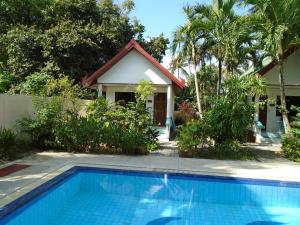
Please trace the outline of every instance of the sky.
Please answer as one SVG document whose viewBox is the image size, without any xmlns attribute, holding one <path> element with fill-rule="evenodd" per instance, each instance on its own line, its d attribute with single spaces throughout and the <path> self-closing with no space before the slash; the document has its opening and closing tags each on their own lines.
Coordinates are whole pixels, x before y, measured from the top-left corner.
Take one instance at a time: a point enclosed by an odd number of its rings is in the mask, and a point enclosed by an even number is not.
<svg viewBox="0 0 300 225">
<path fill-rule="evenodd" d="M 135 8 L 131 15 L 132 18 L 137 18 L 145 27 L 145 37 L 152 37 L 157 36 L 162 33 L 171 41 L 173 32 L 175 31 L 177 27 L 185 23 L 185 17 L 183 11 L 183 6 L 188 4 L 193 5 L 197 3 L 201 3 L 210 4 L 212 0 L 134 0 L 135 4 Z M 167 67 L 171 59 L 171 55 L 168 51 L 163 60 L 163 65 Z M 117 0 L 120 2 L 121 0 Z"/>
<path fill-rule="evenodd" d="M 157 36 L 162 33 L 172 42 L 172 36 L 175 31 L 177 27 L 184 24 L 186 20 L 185 16 L 183 12 L 183 7 L 188 4 L 190 5 L 201 4 L 211 4 L 213 0 L 134 0 L 135 4 L 135 8 L 130 16 L 133 18 L 137 18 L 145 27 L 145 31 L 144 38 Z M 168 68 L 171 60 L 171 54 L 168 50 L 163 60 L 163 65 Z M 243 13 L 243 10 L 237 8 L 237 13 Z M 124 0 L 116 0 L 116 2 L 121 2 Z"/>
<path fill-rule="evenodd" d="M 208 4 L 212 1 L 208 0 L 134 0 L 135 4 L 135 8 L 131 15 L 131 16 L 135 17 L 140 20 L 140 22 L 144 25 L 146 29 L 145 36 L 157 36 L 161 33 L 164 33 L 166 37 L 171 38 L 173 33 L 178 26 L 182 25 L 185 21 L 185 17 L 183 13 L 183 6 L 188 4 L 192 5 L 198 3 L 206 3 Z"/>
</svg>

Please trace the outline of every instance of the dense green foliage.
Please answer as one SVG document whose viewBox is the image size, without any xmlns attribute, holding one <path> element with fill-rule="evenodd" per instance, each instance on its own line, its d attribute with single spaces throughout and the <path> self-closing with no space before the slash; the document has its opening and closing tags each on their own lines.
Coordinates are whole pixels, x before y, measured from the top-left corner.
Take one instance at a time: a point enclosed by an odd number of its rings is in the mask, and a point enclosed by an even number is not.
<svg viewBox="0 0 300 225">
<path fill-rule="evenodd" d="M 15 83 L 16 81 L 14 76 L 10 73 L 4 70 L 0 71 L 0 93 L 4 93 L 8 91 Z"/>
<path fill-rule="evenodd" d="M 136 38 L 147 51 L 154 56 L 157 60 L 161 61 L 167 47 L 168 41 L 163 35 L 150 38 L 148 42 L 143 36 L 145 28 L 136 20 L 131 20 L 129 14 L 134 8 L 134 3 L 130 0 L 117 4 L 112 0 L 87 0 L 83 1 L 77 0 L 61 0 L 57 1 L 47 0 L 33 0 L 17 1 L 3 0 L 0 4 L 0 62 L 8 73 L 12 75 L 18 83 L 24 82 L 27 76 L 38 73 L 43 74 L 47 74 L 53 78 L 57 78 L 62 75 L 66 75 L 77 83 L 81 81 L 84 76 L 93 72 L 110 59 L 132 38 Z M 0 83 L 3 83 L 1 76 Z"/>
<path fill-rule="evenodd" d="M 22 84 L 20 88 L 22 93 L 30 95 L 39 96 L 43 96 L 45 93 L 45 89 L 47 85 L 53 78 L 50 76 L 44 73 L 35 73 L 28 76 L 25 78 L 25 82 Z"/>
<path fill-rule="evenodd" d="M 300 114 L 300 108 L 294 107 L 294 111 L 295 110 L 298 112 L 297 115 L 298 120 L 294 121 L 292 124 L 292 128 L 289 134 L 284 135 L 282 142 L 282 147 L 284 155 L 288 158 L 295 161 L 300 161 L 300 120 L 299 122 Z"/>
<path fill-rule="evenodd" d="M 149 151 L 156 149 L 158 147 L 157 140 L 158 133 L 152 127 L 152 121 L 151 116 L 145 107 L 146 93 L 150 94 L 153 89 L 150 84 L 143 82 L 137 87 L 137 103 L 130 103 L 125 107 L 117 104 L 109 105 L 104 98 L 99 98 L 89 103 L 86 109 L 86 116 L 82 115 L 81 110 L 83 108 L 82 101 L 75 97 L 78 95 L 78 85 L 68 86 L 59 85 L 64 87 L 56 95 L 49 98 L 37 97 L 35 100 L 35 108 L 36 114 L 34 118 L 24 118 L 19 122 L 22 132 L 26 133 L 30 136 L 32 143 L 38 147 L 51 148 L 77 152 L 90 152 L 99 153 L 103 152 L 133 154 L 145 154 Z M 47 84 L 47 92 L 52 91 L 52 83 Z M 145 88 L 150 91 L 144 92 Z M 59 80 L 65 80 L 65 77 Z"/>
<path fill-rule="evenodd" d="M 186 75 L 190 81 L 190 87 L 194 86 L 193 97 L 197 106 L 200 118 L 205 110 L 211 106 L 210 104 L 206 105 L 205 100 L 211 100 L 210 96 L 214 96 L 211 91 L 215 90 L 219 97 L 223 92 L 224 84 L 222 81 L 235 74 L 241 74 L 250 67 L 253 72 L 257 71 L 261 68 L 263 60 L 265 56 L 271 56 L 274 61 L 278 63 L 278 69 L 281 101 L 282 115 L 285 131 L 289 130 L 288 114 L 286 109 L 285 96 L 285 82 L 283 66 L 284 52 L 290 48 L 299 45 L 300 15 L 300 0 L 246 0 L 242 1 L 234 0 L 213 0 L 211 4 L 197 4 L 185 7 L 184 12 L 187 19 L 185 24 L 179 27 L 174 34 L 174 39 L 172 44 L 173 56 L 172 66 Z M 205 80 L 199 79 L 199 72 L 208 65 L 217 65 L 217 71 L 215 71 L 209 76 L 204 76 Z M 241 14 L 236 13 L 236 7 L 244 7 L 245 12 Z M 208 92 L 204 90 L 209 90 L 206 86 L 213 82 L 215 83 L 215 87 Z"/>
<path fill-rule="evenodd" d="M 263 80 L 254 77 L 242 76 L 232 76 L 226 80 L 224 86 L 225 94 L 216 99 L 212 107 L 204 112 L 202 118 L 198 120 L 193 120 L 190 122 L 181 126 L 177 140 L 181 153 L 189 152 L 193 152 L 193 155 L 198 156 L 222 158 L 226 155 L 234 159 L 234 155 L 239 156 L 238 158 L 243 159 L 243 153 L 248 155 L 247 151 L 240 149 L 241 153 L 238 149 L 237 144 L 245 141 L 248 132 L 251 128 L 253 124 L 255 108 L 254 104 L 247 101 L 247 96 L 253 96 L 264 93 L 265 86 Z M 254 158 L 249 156 L 245 158 Z M 230 152 L 233 154 L 226 154 Z"/>
<path fill-rule="evenodd" d="M 0 159 L 9 159 L 13 157 L 14 149 L 16 142 L 16 136 L 13 131 L 9 130 L 11 129 L 0 128 Z"/>
</svg>

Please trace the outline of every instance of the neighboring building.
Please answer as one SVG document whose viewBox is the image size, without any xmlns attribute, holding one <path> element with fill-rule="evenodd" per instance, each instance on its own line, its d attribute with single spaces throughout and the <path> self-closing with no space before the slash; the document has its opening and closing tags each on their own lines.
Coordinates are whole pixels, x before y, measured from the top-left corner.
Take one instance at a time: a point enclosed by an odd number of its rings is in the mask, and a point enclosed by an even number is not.
<svg viewBox="0 0 300 225">
<path fill-rule="evenodd" d="M 119 53 L 103 66 L 90 76 L 83 80 L 83 85 L 98 90 L 98 96 L 105 96 L 108 102 L 112 103 L 120 101 L 135 101 L 134 96 L 135 88 L 141 80 L 151 81 L 156 89 L 154 96 L 150 96 L 146 102 L 146 106 L 152 114 L 155 124 L 161 126 L 167 125 L 169 127 L 171 126 L 175 103 L 174 98 L 181 90 L 185 88 L 185 80 L 180 80 L 174 76 L 141 47 L 135 40 L 131 40 Z"/>
<path fill-rule="evenodd" d="M 276 104 L 280 105 L 280 97 L 279 74 L 279 69 L 277 63 L 273 61 L 257 72 L 267 80 L 267 96 L 264 98 L 273 100 L 268 103 L 265 108 L 260 108 L 258 116 L 261 123 L 265 126 L 265 131 L 275 133 L 280 131 L 282 127 L 282 120 L 280 111 L 277 109 Z M 300 106 L 300 47 L 294 47 L 285 52 L 284 59 L 284 72 L 283 70 L 285 85 L 285 90 L 286 96 L 287 108 L 289 111 L 290 122 L 294 119 L 296 113 L 290 110 L 291 105 Z"/>
</svg>

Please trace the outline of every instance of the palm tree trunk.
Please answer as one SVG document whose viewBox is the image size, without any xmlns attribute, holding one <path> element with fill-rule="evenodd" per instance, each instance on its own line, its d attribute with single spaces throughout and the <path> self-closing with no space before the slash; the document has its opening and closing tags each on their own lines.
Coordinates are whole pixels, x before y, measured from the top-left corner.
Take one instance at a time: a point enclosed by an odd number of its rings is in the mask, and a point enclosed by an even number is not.
<svg viewBox="0 0 300 225">
<path fill-rule="evenodd" d="M 280 91 L 281 107 L 282 111 L 282 115 L 284 130 L 285 133 L 289 132 L 291 128 L 288 118 L 287 110 L 286 105 L 285 85 L 285 83 L 283 73 L 283 49 L 281 40 L 278 46 L 279 46 L 277 60 L 278 60 L 279 72 L 279 77 Z"/>
<path fill-rule="evenodd" d="M 222 60 L 220 59 L 218 59 L 218 74 L 217 89 L 217 94 L 219 97 L 221 93 L 221 89 L 222 75 Z"/>
<path fill-rule="evenodd" d="M 195 51 L 195 47 L 193 43 L 192 44 L 192 56 L 194 71 L 193 70 L 194 76 L 195 88 L 196 92 L 197 108 L 198 106 L 199 117 L 202 118 L 202 107 L 200 93 L 200 89 L 198 81 L 197 72 L 197 63 Z"/>
</svg>

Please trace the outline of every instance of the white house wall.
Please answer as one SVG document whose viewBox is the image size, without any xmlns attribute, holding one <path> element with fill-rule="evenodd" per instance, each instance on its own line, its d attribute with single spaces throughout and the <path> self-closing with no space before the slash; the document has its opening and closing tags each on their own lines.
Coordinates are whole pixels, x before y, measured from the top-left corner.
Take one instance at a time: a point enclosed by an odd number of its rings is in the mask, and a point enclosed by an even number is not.
<svg viewBox="0 0 300 225">
<path fill-rule="evenodd" d="M 286 87 L 285 88 L 286 96 L 300 96 L 300 49 L 299 49 L 291 55 L 285 60 L 284 65 L 284 72 L 283 70 L 285 82 Z M 272 69 L 265 75 L 263 77 L 267 79 L 268 88 L 267 91 L 268 98 L 276 102 L 277 96 L 280 96 L 279 81 L 279 71 L 278 66 L 276 66 Z M 266 127 L 268 132 L 277 132 L 279 129 L 279 122 L 282 118 L 276 115 L 276 107 L 268 105 L 267 108 L 267 122 Z"/>
<path fill-rule="evenodd" d="M 116 64 L 105 73 L 105 74 L 98 78 L 98 83 L 107 84 L 138 84 L 141 80 L 145 80 L 150 81 L 154 84 L 165 85 L 170 84 L 173 82 L 167 77 L 158 69 L 143 56 L 135 50 L 133 50 L 124 57 Z"/>
<path fill-rule="evenodd" d="M 284 62 L 284 70 L 283 72 L 285 81 L 285 85 L 300 85 L 300 49 L 298 49 L 298 50 L 289 56 Z M 278 66 L 273 67 L 266 75 L 262 76 L 267 79 L 267 82 L 270 86 L 279 84 L 279 77 L 278 79 L 279 70 Z"/>
<path fill-rule="evenodd" d="M 276 116 L 276 108 L 277 107 L 268 105 L 267 108 L 267 122 L 266 127 L 268 132 L 275 132 L 279 131 L 280 127 L 279 126 L 281 119 L 281 117 L 280 116 Z M 277 96 L 280 96 L 280 90 L 277 86 L 277 88 L 269 88 L 268 91 L 268 98 L 275 102 L 276 103 Z M 300 96 L 300 87 L 296 88 L 297 87 L 287 87 L 286 90 L 286 96 Z"/>
<path fill-rule="evenodd" d="M 118 92 L 135 92 L 137 85 L 121 85 L 117 86 L 103 86 L 103 90 L 106 94 L 106 98 L 109 103 L 114 103 L 115 101 L 115 93 Z M 153 118 L 154 102 L 154 96 L 149 96 L 147 100 L 146 106 Z M 160 86 L 154 85 L 155 89 L 154 93 L 167 93 L 167 86 Z M 174 107 L 175 97 L 174 91 L 172 91 L 172 100 L 171 98 L 172 109 L 171 113 L 173 116 L 174 111 Z"/>
</svg>

